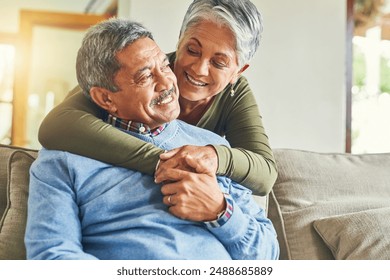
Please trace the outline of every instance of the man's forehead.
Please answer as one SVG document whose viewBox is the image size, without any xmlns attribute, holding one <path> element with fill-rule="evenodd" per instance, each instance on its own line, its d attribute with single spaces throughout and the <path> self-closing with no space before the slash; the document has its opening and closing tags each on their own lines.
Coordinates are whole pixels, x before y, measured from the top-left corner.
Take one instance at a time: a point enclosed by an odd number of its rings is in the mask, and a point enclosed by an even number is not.
<svg viewBox="0 0 390 280">
<path fill-rule="evenodd" d="M 155 43 L 153 44 L 143 45 L 137 54 L 137 55 L 140 59 L 154 57 L 158 56 L 161 52 L 160 48 Z"/>
<path fill-rule="evenodd" d="M 151 67 L 154 61 L 159 62 L 165 60 L 166 56 L 154 41 L 148 38 L 139 39 L 124 49 L 122 52 L 118 53 L 118 59 L 125 64 L 126 64 L 131 68 L 136 71 L 145 67 Z"/>
</svg>

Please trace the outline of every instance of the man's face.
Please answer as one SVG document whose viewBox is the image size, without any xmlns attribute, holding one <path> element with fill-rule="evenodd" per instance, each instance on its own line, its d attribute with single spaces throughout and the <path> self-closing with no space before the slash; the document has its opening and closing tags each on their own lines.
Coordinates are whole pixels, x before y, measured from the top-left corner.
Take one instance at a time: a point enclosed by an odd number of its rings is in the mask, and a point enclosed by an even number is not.
<svg viewBox="0 0 390 280">
<path fill-rule="evenodd" d="M 114 79 L 119 91 L 114 93 L 110 93 L 114 109 L 108 111 L 112 114 L 122 119 L 140 122 L 146 124 L 151 128 L 155 128 L 163 124 L 171 121 L 177 118 L 180 112 L 178 100 L 178 90 L 176 78 L 169 66 L 169 62 L 167 57 L 160 49 L 154 41 L 149 38 L 141 38 L 132 43 L 117 54 L 117 58 L 121 66 Z"/>
</svg>

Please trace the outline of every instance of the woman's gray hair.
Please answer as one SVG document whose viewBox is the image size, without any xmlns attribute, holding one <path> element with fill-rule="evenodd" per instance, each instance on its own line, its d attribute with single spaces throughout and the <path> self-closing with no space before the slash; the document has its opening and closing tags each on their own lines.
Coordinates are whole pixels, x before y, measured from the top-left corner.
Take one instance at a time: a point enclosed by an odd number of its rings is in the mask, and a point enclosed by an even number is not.
<svg viewBox="0 0 390 280">
<path fill-rule="evenodd" d="M 204 20 L 212 21 L 230 28 L 236 39 L 236 50 L 239 66 L 242 67 L 250 61 L 258 49 L 263 28 L 261 15 L 254 4 L 248 0 L 194 0 L 188 9 L 185 15 L 180 32 L 179 39 L 179 46 L 187 30 L 193 26 Z"/>
<path fill-rule="evenodd" d="M 116 57 L 117 53 L 138 39 L 147 37 L 153 40 L 152 34 L 143 26 L 136 22 L 124 19 L 111 18 L 95 25 L 89 28 L 83 39 L 82 44 L 78 52 L 76 63 L 76 68 L 78 83 L 88 97 L 91 88 L 95 86 L 105 88 L 115 93 L 119 90 L 114 81 L 115 75 L 121 66 Z"/>
</svg>

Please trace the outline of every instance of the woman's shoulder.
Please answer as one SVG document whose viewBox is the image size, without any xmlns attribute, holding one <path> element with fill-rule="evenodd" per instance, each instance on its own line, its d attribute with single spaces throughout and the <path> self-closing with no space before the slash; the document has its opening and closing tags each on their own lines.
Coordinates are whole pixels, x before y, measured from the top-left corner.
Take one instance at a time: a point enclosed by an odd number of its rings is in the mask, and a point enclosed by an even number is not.
<svg viewBox="0 0 390 280">
<path fill-rule="evenodd" d="M 239 103 L 244 102 L 249 98 L 249 100 L 251 100 L 255 97 L 249 85 L 248 81 L 244 76 L 240 76 L 237 81 L 234 85 L 229 84 L 222 92 L 217 95 L 214 102 L 219 105 L 218 108 L 221 104 L 225 104 L 225 105 L 229 104 L 236 105 Z"/>
<path fill-rule="evenodd" d="M 234 91 L 234 96 L 239 95 L 253 95 L 253 93 L 250 87 L 249 82 L 246 77 L 241 75 L 236 82 L 233 87 Z"/>
<path fill-rule="evenodd" d="M 173 66 L 174 61 L 175 63 L 176 57 L 176 52 L 174 51 L 175 52 L 171 52 L 167 54 L 166 54 L 168 58 L 169 61 L 172 65 Z"/>
</svg>

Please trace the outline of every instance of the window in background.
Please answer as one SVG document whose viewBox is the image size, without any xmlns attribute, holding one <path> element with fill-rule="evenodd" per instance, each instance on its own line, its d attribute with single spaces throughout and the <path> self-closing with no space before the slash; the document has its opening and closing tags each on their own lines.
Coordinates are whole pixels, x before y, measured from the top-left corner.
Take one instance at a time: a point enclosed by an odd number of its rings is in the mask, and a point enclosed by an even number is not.
<svg viewBox="0 0 390 280">
<path fill-rule="evenodd" d="M 100 21 L 107 19 L 108 15 L 62 13 L 58 12 L 27 10 L 20 10 L 20 29 L 16 56 L 22 63 L 16 63 L 13 102 L 13 112 L 12 145 L 37 149 L 41 147 L 38 141 L 38 129 L 43 118 L 54 106 L 60 102 L 71 88 L 77 84 L 75 72 L 75 63 L 77 52 L 86 29 Z"/>
<path fill-rule="evenodd" d="M 355 28 L 353 40 L 353 63 L 352 108 L 352 142 L 351 153 L 367 153 L 390 152 L 390 26 L 388 16 L 389 1 L 363 0 L 355 2 Z"/>
<path fill-rule="evenodd" d="M 11 144 L 12 115 L 13 105 L 12 106 L 13 98 L 13 91 L 14 71 L 15 49 L 14 45 L 6 44 L 0 44 L 0 144 Z"/>
</svg>

